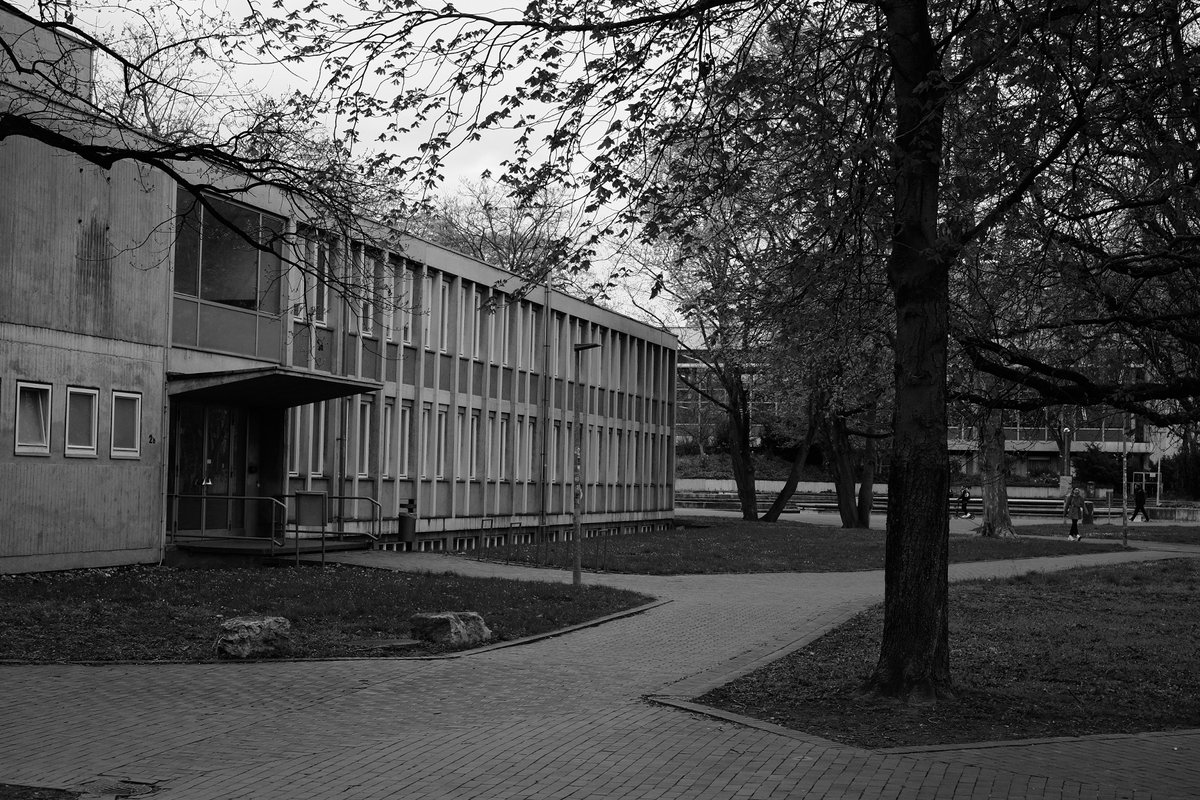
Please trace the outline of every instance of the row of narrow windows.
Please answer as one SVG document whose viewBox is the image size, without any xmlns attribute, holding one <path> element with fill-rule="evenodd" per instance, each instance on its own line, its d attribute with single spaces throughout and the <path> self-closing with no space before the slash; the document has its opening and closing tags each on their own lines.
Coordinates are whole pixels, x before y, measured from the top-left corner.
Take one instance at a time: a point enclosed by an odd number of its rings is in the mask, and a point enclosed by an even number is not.
<svg viewBox="0 0 1200 800">
<path fill-rule="evenodd" d="M 402 403 L 398 411 L 394 400 L 387 399 L 378 415 L 373 397 L 343 402 L 342 413 L 350 414 L 352 401 L 359 405 L 354 419 L 353 452 L 347 455 L 358 477 L 540 481 L 541 459 L 538 420 L 535 416 L 462 409 L 453 412 L 445 405 L 422 404 L 419 417 L 414 420 L 412 404 Z M 589 483 L 661 483 L 671 445 L 671 435 L 587 424 L 581 447 L 584 457 L 584 480 Z M 328 477 L 335 461 L 329 448 L 338 441 L 330 439 L 332 403 L 323 402 L 289 410 L 289 474 Z M 574 427 L 570 421 L 553 421 L 546 444 L 547 479 L 552 482 L 573 481 Z"/>
<path fill-rule="evenodd" d="M 578 365 L 592 380 L 619 383 L 643 394 L 670 368 L 668 350 L 555 312 L 546 349 L 543 307 L 446 273 L 427 269 L 409 259 L 352 242 L 348 247 L 314 231 L 301 231 L 288 242 L 286 219 L 217 198 L 208 198 L 209 209 L 181 191 L 174 275 L 174 293 L 229 307 L 281 317 L 287 310 L 295 323 L 331 327 L 335 302 L 341 302 L 347 330 L 362 336 L 410 345 L 540 372 L 544 357 L 549 359 L 548 371 L 555 376 L 572 376 L 572 342 L 599 342 L 602 350 L 585 354 Z M 285 268 L 281 254 L 286 245 L 304 267 Z"/>
<path fill-rule="evenodd" d="M 112 459 L 139 459 L 141 455 L 141 393 L 117 389 L 102 393 L 99 388 L 79 385 L 65 385 L 56 393 L 54 384 L 31 381 L 16 381 L 14 412 L 14 454 L 25 456 L 47 456 L 58 452 L 67 457 L 95 458 L 106 452 Z"/>
<path fill-rule="evenodd" d="M 1078 441 L 1095 440 L 1115 441 L 1127 434 L 1137 442 L 1145 437 L 1144 421 L 1134 415 L 1101 406 L 1072 408 L 1034 409 L 1024 411 L 1004 410 L 1000 412 L 1000 425 L 1010 431 L 1009 437 L 1032 441 L 1061 441 L 1064 430 L 1070 438 Z M 949 434 L 952 438 L 972 439 L 977 437 L 977 420 L 952 408 L 948 424 Z"/>
</svg>

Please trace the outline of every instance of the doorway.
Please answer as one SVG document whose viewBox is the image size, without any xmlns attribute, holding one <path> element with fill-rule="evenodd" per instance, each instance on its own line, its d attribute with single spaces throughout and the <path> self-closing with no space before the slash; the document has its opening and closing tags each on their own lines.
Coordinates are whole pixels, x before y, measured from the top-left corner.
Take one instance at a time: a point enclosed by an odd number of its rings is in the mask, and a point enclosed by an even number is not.
<svg viewBox="0 0 1200 800">
<path fill-rule="evenodd" d="M 246 409 L 227 405 L 175 402 L 171 411 L 170 469 L 168 475 L 168 490 L 172 498 L 172 527 L 182 534 L 221 536 L 246 536 L 248 528 L 248 507 L 255 503 L 247 497 L 249 430 Z"/>
</svg>

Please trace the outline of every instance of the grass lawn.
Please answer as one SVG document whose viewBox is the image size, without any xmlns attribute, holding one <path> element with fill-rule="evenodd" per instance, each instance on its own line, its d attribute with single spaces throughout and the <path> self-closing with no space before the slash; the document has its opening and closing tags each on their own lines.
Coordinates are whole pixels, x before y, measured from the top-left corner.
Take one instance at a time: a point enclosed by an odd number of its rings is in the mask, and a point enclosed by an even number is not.
<svg viewBox="0 0 1200 800">
<path fill-rule="evenodd" d="M 857 697 L 856 689 L 875 666 L 883 611 L 878 607 L 773 664 L 699 698 L 699 702 L 857 746 L 874 748 L 1177 729 L 1200 727 L 1200 698 L 1193 667 L 1200 662 L 1200 559 L 1175 559 L 950 585 L 951 666 L 959 696 L 934 708 L 907 707 Z"/>
<path fill-rule="evenodd" d="M 1128 528 L 1128 539 L 1140 541 L 1152 541 L 1200 545 L 1200 524 L 1152 525 L 1141 523 L 1129 523 Z M 1070 523 L 1018 525 L 1014 529 L 1020 536 L 1064 536 Z M 1120 541 L 1122 537 L 1122 527 L 1119 522 L 1114 524 L 1107 523 L 1080 527 L 1086 537 L 1099 537 Z"/>
<path fill-rule="evenodd" d="M 62 790 L 37 787 L 32 787 L 0 783 L 0 800 L 68 800 L 79 797 L 81 793 Z"/>
<path fill-rule="evenodd" d="M 498 642 L 548 632 L 650 602 L 647 596 L 606 587 L 586 586 L 581 593 L 564 584 L 397 572 L 340 565 L 293 567 L 191 569 L 145 566 L 0 576 L 0 659 L 39 662 L 62 661 L 160 660 L 213 661 L 213 644 L 221 619 L 249 614 L 281 615 L 293 622 L 294 657 L 337 657 L 379 655 L 378 643 L 409 637 L 409 616 L 418 611 L 474 610 L 480 612 Z M 445 651 L 430 645 L 396 651 L 401 656 Z"/>
<path fill-rule="evenodd" d="M 676 516 L 677 528 L 671 531 L 584 539 L 581 559 L 584 570 L 657 575 L 786 572 L 838 572 L 883 569 L 885 533 L 881 530 L 861 531 L 787 521 L 775 523 L 749 522 L 729 517 Z M 989 539 L 973 535 L 951 535 L 950 561 L 963 562 L 1120 550 L 1119 542 L 1072 542 L 1039 538 Z M 572 556 L 571 542 L 489 548 L 471 552 L 471 557 L 525 564 L 570 568 Z"/>
</svg>

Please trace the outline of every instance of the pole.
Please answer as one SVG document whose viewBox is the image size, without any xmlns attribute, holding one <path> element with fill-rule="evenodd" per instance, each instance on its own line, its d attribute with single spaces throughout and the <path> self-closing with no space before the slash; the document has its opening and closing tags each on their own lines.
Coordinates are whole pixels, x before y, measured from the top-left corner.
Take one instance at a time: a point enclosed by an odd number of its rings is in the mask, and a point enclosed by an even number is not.
<svg viewBox="0 0 1200 800">
<path fill-rule="evenodd" d="M 1067 495 L 1071 495 L 1072 483 L 1070 461 L 1070 436 L 1073 430 L 1065 424 L 1061 428 L 1063 445 L 1062 454 L 1062 469 L 1060 477 L 1060 491 Z"/>
<path fill-rule="evenodd" d="M 543 540 L 546 536 L 548 502 L 550 497 L 551 483 L 554 477 L 548 474 L 548 449 L 550 445 L 551 422 L 550 417 L 550 389 L 555 373 L 551 363 L 551 336 L 553 332 L 553 313 L 552 302 L 551 275 L 547 276 L 544 291 L 543 316 L 543 340 L 541 370 L 541 393 L 539 410 L 540 430 L 540 477 L 538 537 Z"/>
<path fill-rule="evenodd" d="M 584 496 L 583 444 L 582 429 L 582 404 L 585 398 L 581 377 L 582 351 L 600 347 L 599 343 L 581 343 L 573 345 L 574 357 L 575 399 L 573 419 L 574 458 L 573 517 L 573 556 L 572 579 L 573 586 L 581 587 L 581 542 L 582 528 L 581 519 Z"/>
<path fill-rule="evenodd" d="M 1129 437 L 1129 415 L 1126 411 L 1122 433 L 1122 463 L 1121 470 L 1122 492 L 1122 535 L 1123 547 L 1128 547 L 1128 523 L 1129 519 L 1127 503 L 1128 492 L 1127 469 L 1127 461 Z"/>
</svg>

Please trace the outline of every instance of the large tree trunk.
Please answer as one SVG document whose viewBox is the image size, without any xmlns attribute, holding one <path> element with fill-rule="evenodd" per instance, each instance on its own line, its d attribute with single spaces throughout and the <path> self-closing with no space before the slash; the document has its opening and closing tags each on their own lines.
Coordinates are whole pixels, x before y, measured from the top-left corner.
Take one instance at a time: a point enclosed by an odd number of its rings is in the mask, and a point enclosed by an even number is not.
<svg viewBox="0 0 1200 800">
<path fill-rule="evenodd" d="M 982 489 L 983 517 L 980 534 L 989 537 L 1012 537 L 1016 535 L 1012 526 L 1007 500 L 1007 468 L 1004 448 L 1005 436 L 1000 412 L 993 409 L 984 409 L 979 419 L 980 468 Z"/>
<path fill-rule="evenodd" d="M 744 386 L 739 379 L 726 382 L 725 387 L 727 395 L 727 417 L 729 422 L 730 438 L 729 444 L 732 470 L 738 494 L 740 508 L 744 520 L 753 521 L 758 519 L 755 471 L 750 435 L 749 402 Z"/>
<path fill-rule="evenodd" d="M 948 265 L 953 256 L 938 238 L 938 198 L 945 88 L 925 2 L 918 0 L 885 0 L 880 4 L 885 15 L 896 105 L 894 222 L 888 273 L 896 309 L 894 451 L 890 478 L 885 567 L 884 627 L 878 663 L 865 688 L 878 695 L 924 702 L 952 695 L 948 638 L 948 517 L 945 506 L 949 490 L 945 386 L 948 325 Z"/>
<path fill-rule="evenodd" d="M 808 427 L 803 441 L 798 448 L 791 464 L 787 478 L 784 485 L 768 510 L 761 519 L 765 522 L 777 522 L 787 503 L 793 495 L 798 484 L 803 467 L 807 460 L 815 435 L 817 424 L 814 418 L 810 415 Z"/>
<path fill-rule="evenodd" d="M 824 442 L 828 460 L 828 464 L 834 483 L 838 509 L 843 528 L 853 529 L 859 527 L 858 507 L 855 492 L 855 474 L 853 454 L 844 420 L 840 418 L 826 419 L 824 426 Z"/>
</svg>

